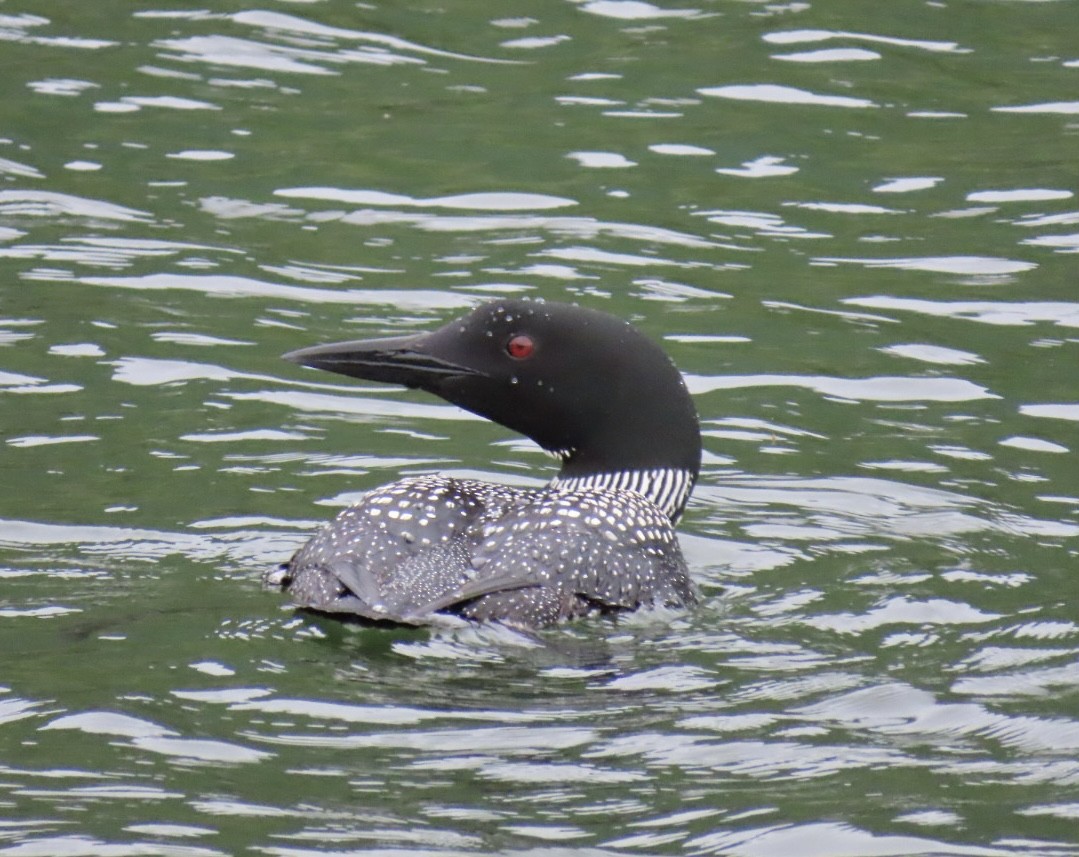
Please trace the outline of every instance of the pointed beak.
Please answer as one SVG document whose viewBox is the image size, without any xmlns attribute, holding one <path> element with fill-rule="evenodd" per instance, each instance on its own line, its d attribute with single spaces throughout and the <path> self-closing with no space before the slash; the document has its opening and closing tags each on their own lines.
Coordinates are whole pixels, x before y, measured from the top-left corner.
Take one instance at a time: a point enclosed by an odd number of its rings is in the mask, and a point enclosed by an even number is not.
<svg viewBox="0 0 1079 857">
<path fill-rule="evenodd" d="M 284 354 L 283 359 L 302 365 L 362 379 L 431 390 L 447 378 L 481 375 L 481 371 L 451 362 L 428 352 L 426 348 L 430 334 L 416 334 L 404 336 L 336 343 L 300 349 Z"/>
</svg>

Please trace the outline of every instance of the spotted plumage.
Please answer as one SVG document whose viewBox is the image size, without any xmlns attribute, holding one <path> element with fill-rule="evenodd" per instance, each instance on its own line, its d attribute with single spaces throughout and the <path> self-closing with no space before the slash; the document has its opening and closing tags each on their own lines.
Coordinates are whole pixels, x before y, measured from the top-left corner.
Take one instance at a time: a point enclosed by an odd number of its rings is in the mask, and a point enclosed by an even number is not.
<svg viewBox="0 0 1079 857">
<path fill-rule="evenodd" d="M 699 471 L 700 439 L 696 415 L 679 373 L 660 349 L 627 324 L 604 314 L 565 305 L 515 301 L 490 303 L 430 334 L 317 347 L 285 356 L 298 362 L 359 377 L 420 387 L 527 434 L 562 460 L 562 471 L 545 489 L 529 490 L 433 475 L 404 479 L 374 490 L 316 534 L 271 581 L 287 591 L 297 606 L 324 614 L 410 625 L 433 624 L 445 616 L 537 627 L 587 615 L 694 604 L 694 590 L 673 527 L 683 510 Z"/>
</svg>

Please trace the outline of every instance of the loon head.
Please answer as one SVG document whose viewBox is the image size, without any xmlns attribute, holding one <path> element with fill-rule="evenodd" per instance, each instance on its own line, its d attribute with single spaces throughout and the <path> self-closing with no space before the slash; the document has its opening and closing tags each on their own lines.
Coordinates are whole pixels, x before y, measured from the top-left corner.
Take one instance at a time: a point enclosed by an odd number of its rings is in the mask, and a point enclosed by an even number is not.
<svg viewBox="0 0 1079 857">
<path fill-rule="evenodd" d="M 605 313 L 567 304 L 525 300 L 500 300 L 487 303 L 433 331 L 411 335 L 322 345 L 290 352 L 283 357 L 293 362 L 362 379 L 392 383 L 422 389 L 527 436 L 562 460 L 560 479 L 582 478 L 600 474 L 669 470 L 687 474 L 690 488 L 700 470 L 701 440 L 697 414 L 680 372 L 662 349 L 627 322 Z"/>
</svg>

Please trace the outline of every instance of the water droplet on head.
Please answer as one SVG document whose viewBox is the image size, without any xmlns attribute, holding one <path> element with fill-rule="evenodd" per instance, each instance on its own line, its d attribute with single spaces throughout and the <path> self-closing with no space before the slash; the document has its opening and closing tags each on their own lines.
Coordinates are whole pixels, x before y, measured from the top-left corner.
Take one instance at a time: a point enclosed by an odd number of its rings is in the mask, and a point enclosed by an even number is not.
<svg viewBox="0 0 1079 857">
<path fill-rule="evenodd" d="M 519 380 L 517 376 L 511 376 L 509 380 L 511 385 L 515 385 L 519 383 Z"/>
</svg>

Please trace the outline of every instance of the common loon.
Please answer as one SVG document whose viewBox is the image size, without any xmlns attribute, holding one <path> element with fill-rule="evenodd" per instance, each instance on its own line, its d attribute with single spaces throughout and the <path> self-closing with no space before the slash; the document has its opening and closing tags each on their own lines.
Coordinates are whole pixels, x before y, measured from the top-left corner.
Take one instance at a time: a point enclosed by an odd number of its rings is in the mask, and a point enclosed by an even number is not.
<svg viewBox="0 0 1079 857">
<path fill-rule="evenodd" d="M 697 600 L 674 530 L 698 476 L 702 457 L 698 417 L 681 375 L 665 352 L 631 325 L 611 315 L 573 305 L 529 300 L 492 301 L 432 332 L 303 348 L 283 356 L 289 361 L 358 378 L 419 388 L 531 438 L 561 461 L 560 473 L 543 489 L 525 489 L 436 475 L 405 478 L 371 491 L 315 534 L 268 582 L 285 590 L 299 609 L 360 620 L 408 625 L 438 624 L 446 615 L 534 628 L 585 615 L 631 611 L 642 607 L 691 605 Z"/>
</svg>

